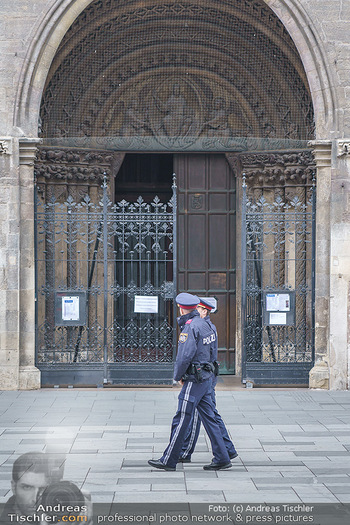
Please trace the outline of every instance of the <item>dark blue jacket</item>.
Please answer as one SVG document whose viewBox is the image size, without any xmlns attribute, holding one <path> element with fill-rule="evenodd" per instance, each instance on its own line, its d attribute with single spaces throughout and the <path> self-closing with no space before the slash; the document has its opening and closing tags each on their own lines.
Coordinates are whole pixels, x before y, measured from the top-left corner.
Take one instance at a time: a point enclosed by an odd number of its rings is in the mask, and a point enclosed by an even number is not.
<svg viewBox="0 0 350 525">
<path fill-rule="evenodd" d="M 210 317 L 209 315 L 204 318 L 205 323 L 206 322 L 216 335 L 216 336 L 215 340 L 211 341 L 210 350 L 210 361 L 212 362 L 217 361 L 218 355 L 218 342 L 217 331 L 215 325 L 211 322 Z"/>
<path fill-rule="evenodd" d="M 196 309 L 187 314 L 182 316 L 177 320 L 181 330 L 178 342 L 178 351 L 174 371 L 174 378 L 177 382 L 184 376 L 190 364 L 203 364 L 213 361 L 212 356 L 214 355 L 213 344 L 216 340 L 216 349 L 217 347 L 217 335 L 214 325 L 209 321 L 201 319 Z M 213 375 L 212 372 L 202 370 L 202 376 L 203 380 L 207 379 Z M 189 375 L 188 380 L 192 381 L 196 381 L 195 375 Z"/>
<path fill-rule="evenodd" d="M 211 343 L 210 352 L 210 361 L 212 362 L 217 361 L 218 357 L 218 342 L 217 331 L 215 325 L 211 322 L 210 317 L 209 315 L 204 318 L 204 319 L 209 325 L 216 334 L 216 340 Z M 217 383 L 217 377 L 213 377 L 213 385 L 214 389 Z"/>
</svg>

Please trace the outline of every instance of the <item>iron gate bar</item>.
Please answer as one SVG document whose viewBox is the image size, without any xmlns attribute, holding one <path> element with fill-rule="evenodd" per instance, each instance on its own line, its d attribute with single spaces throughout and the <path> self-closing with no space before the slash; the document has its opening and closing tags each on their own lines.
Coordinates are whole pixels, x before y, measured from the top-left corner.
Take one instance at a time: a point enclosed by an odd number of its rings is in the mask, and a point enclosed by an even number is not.
<svg viewBox="0 0 350 525">
<path fill-rule="evenodd" d="M 34 333 L 35 341 L 35 362 L 39 361 L 38 360 L 38 300 L 38 246 L 37 223 L 37 208 L 38 204 L 37 191 L 37 182 L 35 178 L 34 183 L 34 261 L 35 283 L 34 282 L 35 290 L 34 294 L 35 308 L 35 329 Z"/>
<path fill-rule="evenodd" d="M 104 357 L 104 364 L 103 368 L 104 372 L 103 383 L 107 383 L 107 374 L 108 376 L 107 367 L 108 356 L 107 339 L 107 322 L 108 300 L 108 290 L 107 292 L 108 284 L 108 235 L 107 226 L 108 222 L 107 213 L 108 200 L 107 189 L 107 179 L 106 174 L 104 171 L 103 190 L 103 257 L 104 279 L 104 333 L 103 337 Z"/>
<path fill-rule="evenodd" d="M 246 293 L 247 281 L 247 274 L 246 270 L 247 260 L 247 254 L 246 250 L 247 242 L 247 234 L 245 226 L 246 220 L 246 193 L 247 189 L 246 178 L 246 174 L 242 173 L 242 206 L 241 229 L 241 289 L 242 293 L 241 302 L 242 306 L 241 313 L 241 323 L 242 329 L 241 333 L 242 345 L 242 380 L 246 381 L 246 360 L 247 362 L 245 323 L 245 319 L 247 304 L 247 297 Z"/>
<path fill-rule="evenodd" d="M 316 292 L 315 288 L 316 276 L 316 181 L 314 176 L 312 182 L 312 241 L 312 280 L 313 284 L 312 289 L 312 306 L 311 310 L 312 316 L 312 326 L 315 327 L 315 302 Z M 313 352 L 315 352 L 315 328 L 312 333 L 312 338 Z"/>
<path fill-rule="evenodd" d="M 177 293 L 177 183 L 176 174 L 173 172 L 172 194 L 173 204 L 173 281 L 174 295 L 173 318 L 173 360 L 175 361 L 176 356 L 177 342 L 177 306 L 175 303 L 175 297 Z"/>
<path fill-rule="evenodd" d="M 87 302 L 88 304 L 89 296 L 89 291 L 91 286 L 96 262 L 96 258 L 99 244 L 99 236 L 101 235 L 103 220 L 100 223 L 97 233 L 96 238 L 94 249 L 92 262 L 89 274 L 87 290 Z M 80 326 L 74 354 L 73 362 L 77 362 L 77 358 L 78 356 L 80 343 L 83 329 L 83 326 Z"/>
</svg>

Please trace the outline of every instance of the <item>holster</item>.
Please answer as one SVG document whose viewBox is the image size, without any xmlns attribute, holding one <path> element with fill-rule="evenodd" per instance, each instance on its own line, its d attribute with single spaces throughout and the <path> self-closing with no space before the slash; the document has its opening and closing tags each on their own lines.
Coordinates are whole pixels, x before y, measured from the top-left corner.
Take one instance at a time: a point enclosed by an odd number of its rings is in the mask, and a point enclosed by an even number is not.
<svg viewBox="0 0 350 525">
<path fill-rule="evenodd" d="M 203 370 L 210 372 L 215 372 L 214 364 L 210 362 L 209 362 L 201 364 L 202 371 Z"/>
<path fill-rule="evenodd" d="M 219 374 L 219 363 L 216 361 L 213 362 L 214 371 L 214 375 L 217 377 Z"/>
</svg>

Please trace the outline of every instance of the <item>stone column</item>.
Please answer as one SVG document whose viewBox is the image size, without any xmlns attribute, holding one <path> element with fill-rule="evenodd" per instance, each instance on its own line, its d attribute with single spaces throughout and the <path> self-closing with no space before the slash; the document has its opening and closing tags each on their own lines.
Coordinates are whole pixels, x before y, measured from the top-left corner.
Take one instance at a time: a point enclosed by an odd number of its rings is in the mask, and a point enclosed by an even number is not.
<svg viewBox="0 0 350 525">
<path fill-rule="evenodd" d="M 40 387 L 40 372 L 34 365 L 35 359 L 34 256 L 34 200 L 33 189 L 34 185 L 33 172 L 34 157 L 38 139 L 5 139 L 0 139 L 0 160 L 2 176 L 0 198 L 0 240 L 2 248 L 0 254 L 0 269 L 1 273 L 0 282 L 1 295 L 0 308 L 0 388 L 4 390 L 19 389 L 31 389 Z"/>
<path fill-rule="evenodd" d="M 309 377 L 309 384 L 310 388 L 319 388 L 328 389 L 330 376 L 329 365 L 330 287 L 330 272 L 331 226 L 330 219 L 331 197 L 331 142 L 327 140 L 316 140 L 309 143 L 313 148 L 317 171 L 316 180 L 316 247 L 315 304 L 315 366 L 310 370 Z"/>
<path fill-rule="evenodd" d="M 329 357 L 330 371 L 330 389 L 349 389 L 350 339 L 350 210 L 350 139 L 343 139 L 336 142 L 332 154 L 332 165 L 331 196 L 330 225 L 331 231 L 330 276 L 330 353 Z"/>
<path fill-rule="evenodd" d="M 20 219 L 19 242 L 19 381 L 18 388 L 26 390 L 40 388 L 40 372 L 35 366 L 35 268 L 34 245 L 34 161 L 38 143 L 38 139 L 30 139 L 24 138 L 19 140 L 19 212 Z"/>
<path fill-rule="evenodd" d="M 1 181 L 0 204 L 0 297 L 0 390 L 18 389 L 19 369 L 19 341 L 18 330 L 19 326 L 18 311 L 18 289 L 19 285 L 18 276 L 19 261 L 18 256 L 18 234 L 19 228 L 18 205 L 18 157 L 15 139 L 7 137 L 0 137 L 0 171 Z"/>
</svg>

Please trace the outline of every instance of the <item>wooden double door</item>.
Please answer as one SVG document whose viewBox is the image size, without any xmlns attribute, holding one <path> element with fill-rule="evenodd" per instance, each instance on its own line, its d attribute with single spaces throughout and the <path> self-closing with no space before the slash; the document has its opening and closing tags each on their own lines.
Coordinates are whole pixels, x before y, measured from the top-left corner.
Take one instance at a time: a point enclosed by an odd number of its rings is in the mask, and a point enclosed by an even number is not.
<svg viewBox="0 0 350 525">
<path fill-rule="evenodd" d="M 224 154 L 176 154 L 173 159 L 174 171 L 177 177 L 178 193 L 178 212 L 177 235 L 178 239 L 177 268 L 177 283 L 179 291 L 187 291 L 201 296 L 216 297 L 219 310 L 211 317 L 218 330 L 220 368 L 222 373 L 234 374 L 235 370 L 236 302 L 236 189 L 235 178 Z"/>
</svg>

